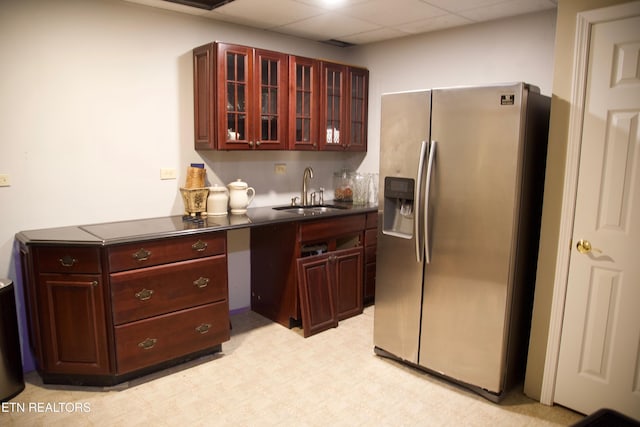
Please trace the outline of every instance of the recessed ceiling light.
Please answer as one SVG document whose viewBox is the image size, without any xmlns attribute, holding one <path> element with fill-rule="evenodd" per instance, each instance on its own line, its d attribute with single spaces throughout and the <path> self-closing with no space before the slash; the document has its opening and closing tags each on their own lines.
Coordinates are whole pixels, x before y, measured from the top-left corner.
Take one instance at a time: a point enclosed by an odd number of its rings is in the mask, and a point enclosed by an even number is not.
<svg viewBox="0 0 640 427">
<path fill-rule="evenodd" d="M 346 0 L 320 0 L 322 1 L 320 2 L 329 7 L 336 7 L 342 4 Z"/>
<path fill-rule="evenodd" d="M 235 0 L 164 0 L 166 1 L 179 4 L 190 6 L 202 9 L 211 10 L 224 5 Z"/>
</svg>

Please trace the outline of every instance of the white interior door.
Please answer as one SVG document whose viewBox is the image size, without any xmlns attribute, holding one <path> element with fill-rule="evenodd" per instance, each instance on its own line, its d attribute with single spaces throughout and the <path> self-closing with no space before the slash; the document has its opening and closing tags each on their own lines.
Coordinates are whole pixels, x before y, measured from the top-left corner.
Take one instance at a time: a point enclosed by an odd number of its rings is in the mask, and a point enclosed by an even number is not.
<svg viewBox="0 0 640 427">
<path fill-rule="evenodd" d="M 640 237 L 640 9 L 636 8 L 635 16 L 593 24 L 591 31 L 579 171 L 572 244 L 554 398 L 555 402 L 586 414 L 607 406 L 640 420 L 640 251 L 635 250 Z"/>
</svg>

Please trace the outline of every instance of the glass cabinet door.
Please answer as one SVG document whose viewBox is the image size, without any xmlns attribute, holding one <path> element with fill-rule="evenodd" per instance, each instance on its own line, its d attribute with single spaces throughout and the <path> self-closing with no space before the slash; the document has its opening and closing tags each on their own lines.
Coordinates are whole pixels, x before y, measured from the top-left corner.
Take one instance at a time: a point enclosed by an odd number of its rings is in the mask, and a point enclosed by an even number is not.
<svg viewBox="0 0 640 427">
<path fill-rule="evenodd" d="M 262 149 L 284 149 L 286 140 L 287 96 L 288 73 L 287 62 L 287 55 L 275 52 L 255 50 L 256 70 L 255 82 L 257 82 L 256 104 L 259 108 L 256 112 L 256 129 L 250 143 L 255 140 L 255 147 Z"/>
<path fill-rule="evenodd" d="M 349 68 L 349 103 L 348 107 L 349 123 L 348 141 L 345 141 L 347 150 L 358 151 L 366 151 L 367 143 L 367 121 L 368 99 L 368 70 L 356 68 Z"/>
<path fill-rule="evenodd" d="M 323 85 L 322 92 L 322 105 L 320 131 L 321 150 L 343 150 L 343 145 L 341 138 L 341 132 L 345 130 L 346 100 L 345 96 L 346 88 L 346 67 L 341 65 L 329 63 L 323 63 L 322 70 Z"/>
<path fill-rule="evenodd" d="M 290 88 L 289 149 L 304 150 L 318 150 L 318 111 L 319 65 L 318 61 L 307 58 L 289 56 L 289 62 L 291 83 Z"/>
<path fill-rule="evenodd" d="M 241 46 L 218 44 L 218 86 L 219 90 L 218 107 L 218 148 L 225 149 L 249 148 L 251 122 L 249 112 L 251 107 L 249 95 L 250 91 L 250 77 L 252 66 L 252 49 Z"/>
</svg>

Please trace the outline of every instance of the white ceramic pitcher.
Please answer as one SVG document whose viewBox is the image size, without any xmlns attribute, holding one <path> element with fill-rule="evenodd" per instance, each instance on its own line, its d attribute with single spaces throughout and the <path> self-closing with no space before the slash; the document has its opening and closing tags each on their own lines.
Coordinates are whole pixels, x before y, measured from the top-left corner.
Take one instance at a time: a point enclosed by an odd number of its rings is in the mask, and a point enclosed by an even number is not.
<svg viewBox="0 0 640 427">
<path fill-rule="evenodd" d="M 215 184 L 209 188 L 209 193 L 207 201 L 207 211 L 208 215 L 217 216 L 227 215 L 228 209 L 228 204 L 229 198 L 228 191 L 226 187 Z"/>
<path fill-rule="evenodd" d="M 227 185 L 229 192 L 229 205 L 232 214 L 242 214 L 246 213 L 248 205 L 249 205 L 255 196 L 255 192 L 254 188 L 248 186 L 248 184 L 240 179 L 237 180 Z"/>
</svg>

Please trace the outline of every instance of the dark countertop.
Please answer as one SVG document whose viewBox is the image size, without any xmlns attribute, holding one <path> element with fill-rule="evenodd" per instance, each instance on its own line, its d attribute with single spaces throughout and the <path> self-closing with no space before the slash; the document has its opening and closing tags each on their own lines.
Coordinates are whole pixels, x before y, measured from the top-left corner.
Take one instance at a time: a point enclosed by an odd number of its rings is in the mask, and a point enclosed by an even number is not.
<svg viewBox="0 0 640 427">
<path fill-rule="evenodd" d="M 249 208 L 246 214 L 242 215 L 210 216 L 199 218 L 195 220 L 184 220 L 180 215 L 172 216 L 64 227 L 22 231 L 16 234 L 16 238 L 23 243 L 94 245 L 106 245 L 123 243 L 167 237 L 172 237 L 209 232 L 252 227 L 277 223 L 296 221 L 305 221 L 378 211 L 376 205 L 355 206 L 351 204 L 327 202 L 344 208 L 313 215 L 304 215 L 284 210 L 275 210 L 272 206 L 253 208 Z"/>
</svg>

